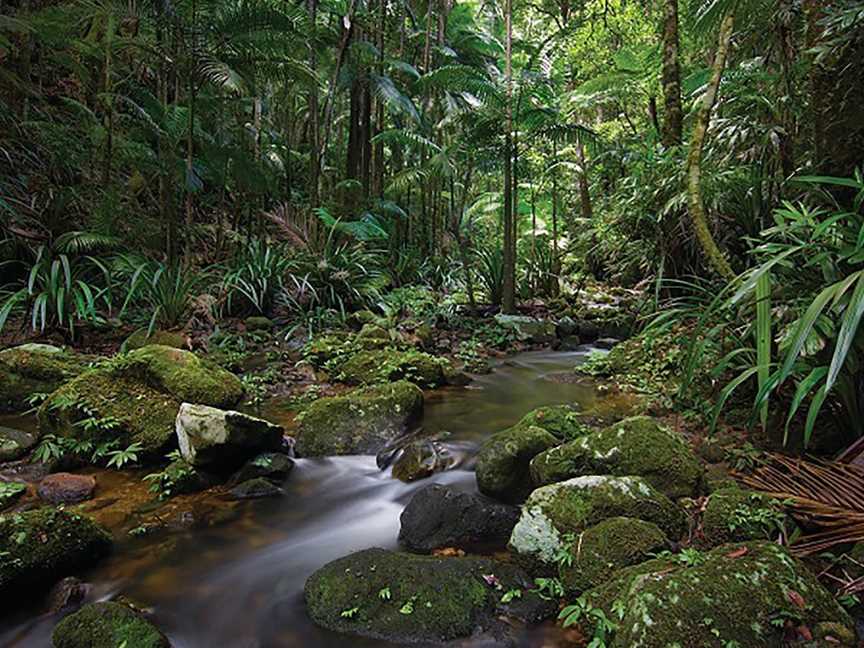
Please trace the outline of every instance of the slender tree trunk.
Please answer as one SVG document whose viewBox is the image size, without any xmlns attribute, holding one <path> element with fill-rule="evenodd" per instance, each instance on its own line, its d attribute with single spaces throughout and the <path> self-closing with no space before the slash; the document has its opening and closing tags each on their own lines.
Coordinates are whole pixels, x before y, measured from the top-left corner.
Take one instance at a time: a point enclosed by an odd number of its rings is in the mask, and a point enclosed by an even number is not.
<svg viewBox="0 0 864 648">
<path fill-rule="evenodd" d="M 688 208 L 695 232 L 708 264 L 711 269 L 728 280 L 734 277 L 734 272 L 713 238 L 708 222 L 701 189 L 701 170 L 702 154 L 712 111 L 715 105 L 721 80 L 725 67 L 734 27 L 734 16 L 731 12 L 722 19 L 719 31 L 717 47 L 711 69 L 711 76 L 698 113 L 691 138 L 687 166 L 688 188 Z"/>
<path fill-rule="evenodd" d="M 320 154 L 319 97 L 318 85 L 316 81 L 310 85 L 308 100 L 309 119 L 310 173 L 309 184 L 310 206 L 314 209 L 320 206 L 319 182 L 320 170 Z M 309 23 L 312 31 L 315 32 L 317 21 L 317 10 L 318 0 L 307 0 L 307 8 Z M 314 47 L 314 43 L 311 38 L 308 44 L 309 51 L 308 58 L 309 66 L 317 80 L 317 54 Z"/>
<path fill-rule="evenodd" d="M 662 83 L 665 110 L 662 129 L 662 141 L 664 146 L 668 148 L 681 143 L 682 139 L 682 131 L 683 113 L 681 99 L 681 90 L 679 60 L 679 33 L 678 0 L 665 0 L 664 5 L 663 38 Z"/>
<path fill-rule="evenodd" d="M 580 199 L 581 217 L 586 220 L 590 221 L 593 217 L 593 210 L 588 181 L 588 171 L 586 158 L 583 143 L 577 144 L 577 158 L 579 163 L 580 169 L 577 180 Z"/>
<path fill-rule="evenodd" d="M 503 254 L 503 265 L 502 310 L 506 313 L 515 313 L 515 239 L 516 235 L 515 228 L 513 192 L 513 122 L 512 103 L 513 95 L 512 72 L 512 0 L 505 0 L 505 23 L 506 39 L 505 48 L 505 71 L 507 91 L 506 106 L 504 156 L 504 169 Z"/>
</svg>

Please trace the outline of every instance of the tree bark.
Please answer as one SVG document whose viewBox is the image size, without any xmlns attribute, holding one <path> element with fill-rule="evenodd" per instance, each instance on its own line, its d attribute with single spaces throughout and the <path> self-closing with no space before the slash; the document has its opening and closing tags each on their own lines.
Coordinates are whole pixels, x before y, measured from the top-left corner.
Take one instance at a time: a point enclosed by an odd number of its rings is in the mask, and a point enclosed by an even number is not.
<svg viewBox="0 0 864 648">
<path fill-rule="evenodd" d="M 313 210 L 320 206 L 319 182 L 320 168 L 320 152 L 319 99 L 317 82 L 311 85 L 308 96 L 309 116 L 310 175 L 309 182 L 310 205 Z M 315 32 L 317 21 L 317 10 L 318 0 L 307 0 L 307 10 L 311 31 Z M 311 38 L 308 44 L 309 52 L 308 56 L 309 66 L 313 74 L 317 79 L 317 54 L 314 47 L 314 43 Z"/>
<path fill-rule="evenodd" d="M 725 67 L 734 26 L 734 16 L 731 12 L 722 19 L 719 31 L 717 47 L 711 69 L 711 76 L 698 113 L 691 138 L 687 164 L 688 190 L 688 208 L 695 232 L 708 265 L 714 272 L 727 279 L 734 279 L 734 272 L 713 238 L 708 222 L 701 189 L 701 170 L 702 154 L 711 116 L 717 97 L 720 84 Z"/>
<path fill-rule="evenodd" d="M 662 83 L 664 99 L 664 117 L 661 137 L 664 146 L 668 148 L 681 143 L 682 139 L 682 131 L 683 113 L 681 99 L 681 90 L 679 60 L 679 33 L 678 0 L 665 0 L 664 5 L 663 40 Z"/>
<path fill-rule="evenodd" d="M 515 240 L 516 236 L 515 227 L 513 195 L 513 143 L 512 138 L 513 122 L 512 103 L 513 95 L 512 72 L 512 0 L 505 0 L 505 29 L 506 33 L 505 68 L 506 88 L 507 88 L 504 150 L 503 235 L 503 265 L 502 310 L 506 313 L 515 313 Z"/>
</svg>

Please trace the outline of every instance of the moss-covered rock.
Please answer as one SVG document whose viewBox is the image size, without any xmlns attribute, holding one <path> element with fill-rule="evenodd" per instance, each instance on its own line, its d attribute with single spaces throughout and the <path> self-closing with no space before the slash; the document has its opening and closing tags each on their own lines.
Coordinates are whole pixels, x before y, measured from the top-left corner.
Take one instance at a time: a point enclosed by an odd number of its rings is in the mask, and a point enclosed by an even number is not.
<svg viewBox="0 0 864 648">
<path fill-rule="evenodd" d="M 148 334 L 148 328 L 144 328 L 139 328 L 127 337 L 121 346 L 120 351 L 125 352 L 136 350 L 149 345 L 160 345 L 180 349 L 186 348 L 187 344 L 187 337 L 183 332 L 156 330 Z"/>
<path fill-rule="evenodd" d="M 795 627 L 803 626 L 813 628 L 825 622 L 839 624 L 848 638 L 851 621 L 846 613 L 808 570 L 782 547 L 772 543 L 753 542 L 742 544 L 727 544 L 715 549 L 693 564 L 656 560 L 622 570 L 613 580 L 585 594 L 588 604 L 602 610 L 617 622 L 617 630 L 608 645 L 612 648 L 664 648 L 680 646 L 759 648 L 783 645 L 787 619 Z M 613 610 L 621 611 L 622 617 L 614 616 Z"/>
<path fill-rule="evenodd" d="M 39 435 L 35 432 L 33 432 L 0 426 L 0 463 L 17 459 L 23 456 L 35 446 L 39 439 Z"/>
<path fill-rule="evenodd" d="M 269 318 L 264 316 L 249 316 L 244 321 L 244 325 L 248 331 L 261 331 L 268 332 L 274 329 L 275 325 L 273 321 Z"/>
<path fill-rule="evenodd" d="M 0 596 L 5 601 L 18 601 L 72 572 L 89 567 L 109 552 L 112 542 L 110 535 L 104 529 L 88 518 L 71 512 L 48 507 L 19 513 L 11 513 L 0 516 Z"/>
<path fill-rule="evenodd" d="M 405 432 L 410 424 L 418 418 L 422 411 L 423 401 L 422 391 L 415 385 L 406 381 L 356 389 L 344 395 L 319 399 L 310 405 L 298 418 L 296 452 L 303 457 L 358 454 L 373 454 Z"/>
<path fill-rule="evenodd" d="M 588 474 L 636 475 L 642 477 L 650 484 L 673 499 L 696 494 L 702 482 L 702 467 L 683 437 L 661 426 L 652 418 L 643 416 L 626 419 L 606 428 L 544 452 L 531 461 L 531 476 L 537 486 Z"/>
<path fill-rule="evenodd" d="M 765 495 L 737 487 L 729 487 L 718 490 L 710 495 L 706 504 L 702 519 L 702 545 L 714 546 L 730 542 L 737 542 L 749 540 L 766 540 L 775 538 L 786 521 L 786 517 L 782 507 L 776 500 Z"/>
<path fill-rule="evenodd" d="M 671 539 L 678 539 L 684 531 L 684 514 L 674 503 L 639 477 L 585 476 L 540 487 L 534 491 L 522 507 L 522 514 L 510 538 L 510 547 L 526 564 L 538 566 L 550 565 L 556 561 L 563 550 L 567 550 L 577 534 L 611 517 L 630 517 L 654 523 Z"/>
<path fill-rule="evenodd" d="M 608 581 L 615 572 L 623 568 L 649 560 L 654 554 L 668 548 L 669 540 L 656 524 L 637 519 L 622 517 L 615 517 L 604 520 L 582 532 L 576 537 L 570 549 L 572 559 L 560 562 L 559 571 L 560 581 L 568 593 L 578 595 L 585 591 Z"/>
<path fill-rule="evenodd" d="M 157 627 L 139 613 L 128 606 L 117 602 L 99 602 L 86 605 L 76 612 L 63 619 L 55 628 L 52 637 L 53 648 L 117 648 L 122 646 L 126 648 L 170 648 L 170 643 Z"/>
<path fill-rule="evenodd" d="M 174 423 L 181 403 L 186 402 L 226 408 L 236 405 L 243 396 L 242 384 L 236 376 L 190 352 L 165 346 L 151 345 L 114 358 L 82 374 L 53 393 L 38 410 L 40 430 L 60 435 L 91 439 L 98 443 L 113 441 L 121 448 L 133 443 L 141 444 L 141 459 L 159 459 L 177 444 Z"/>
<path fill-rule="evenodd" d="M 401 351 L 389 349 L 357 352 L 342 364 L 337 377 L 341 380 L 352 385 L 386 383 L 405 379 L 420 386 L 433 388 L 446 384 L 448 361 L 420 351 Z"/>
<path fill-rule="evenodd" d="M 35 393 L 50 393 L 82 372 L 87 364 L 87 359 L 51 345 L 33 343 L 11 348 L 0 352 L 0 412 L 23 411 L 29 408 L 28 398 Z"/>
<path fill-rule="evenodd" d="M 363 338 L 347 332 L 331 332 L 326 335 L 315 338 L 305 345 L 303 352 L 304 358 L 317 369 L 325 369 L 331 372 L 338 372 L 342 365 L 355 354 L 362 351 L 368 351 L 379 350 L 394 346 L 393 341 L 389 338 L 370 336 Z"/>
<path fill-rule="evenodd" d="M 536 455 L 558 444 L 559 440 L 549 432 L 539 427 L 518 425 L 512 428 L 494 434 L 485 440 L 478 453 L 476 467 L 476 477 L 479 490 L 486 495 L 507 502 L 521 502 L 533 490 L 529 470 L 530 462 Z"/>
<path fill-rule="evenodd" d="M 436 643 L 470 635 L 478 630 L 488 630 L 496 624 L 496 616 L 513 614 L 534 621 L 552 611 L 547 603 L 527 591 L 532 584 L 524 572 L 512 565 L 475 557 L 447 558 L 414 555 L 368 548 L 327 564 L 307 580 L 305 594 L 308 613 L 315 623 L 327 629 L 401 643 Z M 508 605 L 501 602 L 505 592 L 518 589 L 522 595 Z"/>
<path fill-rule="evenodd" d="M 515 427 L 527 427 L 531 426 L 542 428 L 557 438 L 563 441 L 579 438 L 591 432 L 592 428 L 588 423 L 584 415 L 580 413 L 578 406 L 566 404 L 564 405 L 546 406 L 535 409 L 524 416 Z"/>
</svg>

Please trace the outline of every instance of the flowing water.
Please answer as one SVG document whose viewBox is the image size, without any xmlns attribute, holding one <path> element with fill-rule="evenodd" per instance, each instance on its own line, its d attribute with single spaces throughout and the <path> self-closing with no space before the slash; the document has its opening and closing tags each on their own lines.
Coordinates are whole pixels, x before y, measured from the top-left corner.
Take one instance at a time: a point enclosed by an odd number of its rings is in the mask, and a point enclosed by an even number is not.
<svg viewBox="0 0 864 648">
<path fill-rule="evenodd" d="M 415 490 L 436 482 L 468 491 L 477 490 L 471 463 L 480 440 L 514 423 L 537 406 L 577 402 L 587 410 L 601 400 L 592 383 L 572 380 L 572 367 L 584 360 L 589 348 L 582 352 L 527 352 L 498 363 L 491 375 L 479 376 L 466 388 L 442 390 L 428 396 L 422 425 L 425 433 L 450 433 L 445 439 L 458 459 L 456 468 L 410 484 L 399 482 L 377 467 L 374 456 L 299 459 L 284 486 L 285 497 L 241 503 L 226 522 L 160 537 L 124 540 L 108 561 L 84 576 L 93 586 L 87 598 L 93 600 L 121 594 L 152 608 L 156 623 L 168 634 L 175 648 L 251 648 L 381 646 L 381 642 L 345 638 L 317 628 L 306 617 L 302 595 L 305 578 L 328 561 L 367 547 L 396 548 L 400 513 Z M 34 616 L 33 611 L 0 624 L 0 646 L 50 646 L 50 634 L 57 615 Z"/>
</svg>

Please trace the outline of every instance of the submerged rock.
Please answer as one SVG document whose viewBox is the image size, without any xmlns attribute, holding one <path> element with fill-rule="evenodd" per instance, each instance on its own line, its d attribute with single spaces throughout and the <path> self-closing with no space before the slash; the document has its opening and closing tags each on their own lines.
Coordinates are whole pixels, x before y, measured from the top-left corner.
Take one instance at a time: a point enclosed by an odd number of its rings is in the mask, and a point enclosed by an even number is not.
<svg viewBox="0 0 864 648">
<path fill-rule="evenodd" d="M 530 565 L 552 565 L 563 550 L 568 549 L 575 535 L 610 517 L 630 517 L 654 523 L 671 539 L 678 539 L 685 529 L 683 512 L 671 501 L 641 478 L 635 477 L 585 476 L 540 487 L 533 492 L 523 506 L 521 516 L 511 535 L 509 547 Z"/>
<path fill-rule="evenodd" d="M 170 643 L 158 628 L 141 614 L 128 606 L 117 602 L 99 602 L 86 605 L 76 612 L 68 616 L 58 623 L 52 635 L 53 648 L 164 648 L 170 648 Z"/>
<path fill-rule="evenodd" d="M 96 443 L 111 441 L 121 448 L 137 442 L 141 447 L 139 457 L 143 460 L 159 460 L 177 444 L 174 428 L 180 404 L 184 402 L 227 408 L 237 404 L 243 396 L 242 384 L 236 376 L 190 352 L 159 345 L 151 345 L 111 359 L 77 377 L 53 393 L 39 409 L 40 429 L 45 432 L 91 440 Z M 79 425 L 89 419 L 90 425 Z"/>
<path fill-rule="evenodd" d="M 111 535 L 89 518 L 66 511 L 47 507 L 40 509 L 0 516 L 0 596 L 5 601 L 17 601 L 62 577 L 78 570 L 91 566 L 108 553 L 112 545 Z"/>
<path fill-rule="evenodd" d="M 261 452 L 278 450 L 281 446 L 283 429 L 264 420 L 234 411 L 227 411 L 203 405 L 183 403 L 177 415 L 176 430 L 180 452 L 185 460 L 197 468 L 218 472 L 230 471 Z"/>
<path fill-rule="evenodd" d="M 0 463 L 15 460 L 27 454 L 36 444 L 39 438 L 38 434 L 17 429 L 0 426 Z"/>
<path fill-rule="evenodd" d="M 407 444 L 398 451 L 400 453 L 397 459 L 393 462 L 392 476 L 404 482 L 410 482 L 426 478 L 437 472 L 448 470 L 456 463 L 456 459 L 446 446 L 437 441 L 430 439 L 421 439 Z"/>
<path fill-rule="evenodd" d="M 340 367 L 338 379 L 353 385 L 382 383 L 406 380 L 422 387 L 434 388 L 447 384 L 449 361 L 419 351 L 401 351 L 388 349 L 369 351 L 359 351 L 344 362 Z"/>
<path fill-rule="evenodd" d="M 517 426 L 495 434 L 485 440 L 481 446 L 477 457 L 476 470 L 476 477 L 479 490 L 486 495 L 506 502 L 517 503 L 523 500 L 531 491 L 532 485 L 529 469 L 530 462 L 536 455 L 558 444 L 559 440 L 549 432 L 536 426 Z"/>
<path fill-rule="evenodd" d="M 838 646 L 853 646 L 854 642 L 850 619 L 833 597 L 799 561 L 789 555 L 786 549 L 771 543 L 752 542 L 744 544 L 727 544 L 715 549 L 688 566 L 668 560 L 654 560 L 622 570 L 614 579 L 588 592 L 585 597 L 590 606 L 603 610 L 608 617 L 616 619 L 617 629 L 608 644 L 611 648 L 666 648 L 670 646 L 736 646 L 740 648 L 758 648 L 784 645 L 790 631 L 831 627 Z"/>
<path fill-rule="evenodd" d="M 79 606 L 84 600 L 88 591 L 89 587 L 86 583 L 74 576 L 70 576 L 62 579 L 52 587 L 48 595 L 46 609 L 53 614 L 70 608 Z"/>
<path fill-rule="evenodd" d="M 287 478 L 294 466 L 293 460 L 285 454 L 274 452 L 265 452 L 246 462 L 231 478 L 230 483 L 241 483 L 252 479 L 263 478 L 276 482 L 282 482 Z"/>
<path fill-rule="evenodd" d="M 96 487 L 96 479 L 92 476 L 61 472 L 48 475 L 40 481 L 37 491 L 40 498 L 52 504 L 68 504 L 79 503 L 91 498 Z"/>
<path fill-rule="evenodd" d="M 306 582 L 305 597 L 308 612 L 313 621 L 326 629 L 400 643 L 437 643 L 500 627 L 499 616 L 512 616 L 528 621 L 537 621 L 554 612 L 554 607 L 528 591 L 532 583 L 525 573 L 515 566 L 484 558 L 470 557 L 445 558 L 415 555 L 376 549 L 367 549 L 329 563 L 312 575 Z M 505 593 L 517 590 L 522 595 L 508 603 L 502 603 Z"/>
<path fill-rule="evenodd" d="M 750 540 L 767 540 L 776 538 L 786 519 L 781 505 L 774 498 L 735 486 L 720 489 L 711 494 L 706 503 L 702 519 L 702 528 L 703 544 L 707 546 L 715 546 L 720 544 Z"/>
<path fill-rule="evenodd" d="M 27 491 L 27 484 L 19 482 L 0 482 L 0 511 L 10 507 L 19 501 Z"/>
<path fill-rule="evenodd" d="M 66 352 L 60 348 L 52 345 L 31 343 L 0 351 L 0 411 L 24 411 L 30 407 L 27 401 L 33 394 L 53 392 L 66 382 L 77 376 L 85 369 L 87 362 L 85 358 Z"/>
<path fill-rule="evenodd" d="M 530 466 L 532 479 L 539 486 L 583 475 L 604 474 L 623 476 L 633 475 L 642 477 L 650 484 L 673 499 L 696 494 L 702 482 L 702 467 L 683 437 L 662 427 L 652 418 L 643 416 L 626 419 L 606 428 L 544 452 L 533 459 Z"/>
<path fill-rule="evenodd" d="M 624 517 L 614 517 L 602 521 L 582 532 L 575 538 L 571 550 L 572 560 L 562 562 L 559 567 L 560 581 L 568 593 L 578 595 L 587 590 L 605 583 L 619 569 L 647 561 L 655 554 L 668 548 L 669 540 L 663 532 L 656 524 L 637 519 Z"/>
<path fill-rule="evenodd" d="M 423 392 L 415 385 L 406 381 L 355 389 L 342 396 L 322 398 L 311 404 L 298 418 L 297 440 L 295 448 L 298 455 L 304 457 L 357 454 L 375 454 L 386 445 L 405 433 L 410 423 L 416 420 L 422 412 L 423 402 Z"/>
<path fill-rule="evenodd" d="M 504 546 L 519 517 L 519 509 L 513 506 L 496 503 L 474 494 L 461 492 L 449 487 L 435 484 L 426 487 L 416 492 L 401 514 L 400 544 L 413 551 L 429 552 L 435 549 L 448 547 L 467 548 L 474 546 Z"/>
<path fill-rule="evenodd" d="M 271 481 L 262 477 L 258 477 L 243 482 L 230 489 L 230 495 L 235 499 L 243 500 L 248 499 L 256 499 L 281 496 L 283 493 L 282 489 Z"/>
</svg>

